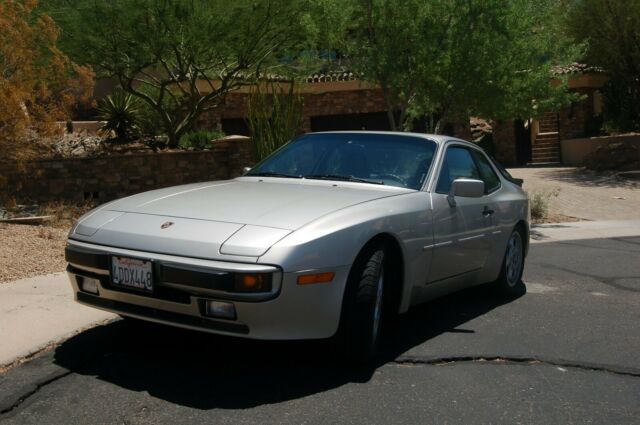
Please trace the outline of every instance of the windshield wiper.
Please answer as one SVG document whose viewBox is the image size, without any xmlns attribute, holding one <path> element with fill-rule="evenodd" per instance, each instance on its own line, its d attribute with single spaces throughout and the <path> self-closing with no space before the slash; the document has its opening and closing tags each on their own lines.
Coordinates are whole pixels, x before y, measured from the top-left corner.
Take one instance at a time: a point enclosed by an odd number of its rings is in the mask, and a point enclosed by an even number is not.
<svg viewBox="0 0 640 425">
<path fill-rule="evenodd" d="M 371 180 L 360 178 L 353 176 L 347 176 L 328 174 L 319 174 L 315 175 L 307 175 L 303 177 L 306 179 L 331 180 L 346 181 L 353 182 L 368 183 L 373 184 L 384 185 L 384 182 Z"/>
<path fill-rule="evenodd" d="M 246 176 L 254 176 L 271 177 L 292 178 L 302 178 L 302 176 L 300 175 L 295 175 L 283 173 L 273 172 L 258 172 L 254 173 L 246 174 Z"/>
</svg>

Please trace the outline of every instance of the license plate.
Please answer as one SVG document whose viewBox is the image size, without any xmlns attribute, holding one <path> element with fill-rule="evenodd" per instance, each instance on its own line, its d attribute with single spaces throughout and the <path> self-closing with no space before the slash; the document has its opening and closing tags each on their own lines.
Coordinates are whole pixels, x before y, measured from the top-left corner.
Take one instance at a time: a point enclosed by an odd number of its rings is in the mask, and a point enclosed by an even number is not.
<svg viewBox="0 0 640 425">
<path fill-rule="evenodd" d="M 111 278 L 113 284 L 124 287 L 149 292 L 153 292 L 153 283 L 152 262 L 144 260 L 122 257 L 117 257 L 112 257 Z"/>
</svg>

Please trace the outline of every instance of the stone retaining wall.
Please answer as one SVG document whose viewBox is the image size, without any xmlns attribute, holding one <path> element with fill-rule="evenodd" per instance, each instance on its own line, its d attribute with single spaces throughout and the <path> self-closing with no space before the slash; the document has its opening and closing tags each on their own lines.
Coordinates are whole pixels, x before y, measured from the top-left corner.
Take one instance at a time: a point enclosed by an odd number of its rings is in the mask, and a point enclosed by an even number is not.
<svg viewBox="0 0 640 425">
<path fill-rule="evenodd" d="M 114 155 L 94 158 L 48 159 L 35 160 L 18 166 L 12 163 L 0 163 L 0 201 L 14 197 L 18 202 L 32 201 L 37 202 L 66 200 L 75 202 L 92 199 L 102 202 L 148 190 L 175 185 L 212 180 L 222 180 L 235 177 L 241 174 L 243 167 L 253 165 L 255 161 L 253 145 L 249 139 L 241 139 L 217 141 L 211 151 L 195 151 Z"/>
</svg>

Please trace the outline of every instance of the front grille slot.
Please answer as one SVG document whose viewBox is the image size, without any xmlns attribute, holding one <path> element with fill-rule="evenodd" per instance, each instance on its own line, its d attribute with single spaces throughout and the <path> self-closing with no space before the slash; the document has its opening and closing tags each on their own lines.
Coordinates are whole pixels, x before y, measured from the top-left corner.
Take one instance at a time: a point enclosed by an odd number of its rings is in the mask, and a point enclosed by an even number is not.
<svg viewBox="0 0 640 425">
<path fill-rule="evenodd" d="M 188 292 L 173 288 L 163 286 L 161 282 L 155 282 L 154 286 L 153 293 L 148 293 L 122 287 L 111 284 L 109 276 L 101 281 L 102 286 L 109 290 L 119 292 L 126 293 L 151 298 L 174 302 L 184 304 L 190 304 L 191 300 L 191 296 Z"/>
<path fill-rule="evenodd" d="M 200 269 L 195 269 L 184 266 L 163 263 L 159 265 L 159 271 L 158 275 L 161 282 L 170 283 L 204 289 L 222 291 L 232 291 L 234 282 L 232 274 L 228 272 L 213 270 L 207 271 Z"/>
<path fill-rule="evenodd" d="M 240 323 L 217 321 L 205 318 L 192 316 L 171 312 L 156 309 L 102 298 L 79 292 L 78 291 L 77 296 L 78 301 L 85 304 L 126 315 L 128 314 L 161 321 L 173 324 L 187 326 L 204 330 L 212 330 L 232 333 L 245 334 L 249 334 L 249 329 L 247 325 Z"/>
</svg>

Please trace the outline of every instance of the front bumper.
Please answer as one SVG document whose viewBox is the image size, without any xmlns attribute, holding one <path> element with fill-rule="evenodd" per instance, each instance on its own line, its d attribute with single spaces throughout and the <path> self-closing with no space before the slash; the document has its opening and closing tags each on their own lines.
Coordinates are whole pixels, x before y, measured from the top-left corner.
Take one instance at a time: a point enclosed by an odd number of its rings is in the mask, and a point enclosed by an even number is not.
<svg viewBox="0 0 640 425">
<path fill-rule="evenodd" d="M 335 333 L 338 327 L 344 289 L 349 267 L 333 269 L 336 278 L 330 283 L 300 286 L 296 284 L 298 275 L 310 272 L 312 268 L 295 272 L 284 272 L 272 265 L 249 264 L 197 259 L 108 247 L 69 240 L 67 248 L 68 274 L 77 302 L 82 304 L 127 316 L 196 330 L 257 339 L 276 339 L 280 340 L 329 338 Z M 156 281 L 153 294 L 143 294 L 114 287 L 110 284 L 109 267 L 104 260 L 112 255 L 146 258 L 153 261 L 155 267 L 177 266 L 182 269 L 190 269 L 235 272 L 274 272 L 274 289 L 270 294 L 234 294 L 222 292 L 199 284 L 195 286 Z M 220 300 L 234 303 L 237 316 L 235 320 L 216 319 L 204 316 L 203 305 L 205 300 Z M 98 295 L 82 291 L 80 283 L 82 278 L 93 278 L 99 280 Z"/>
</svg>

